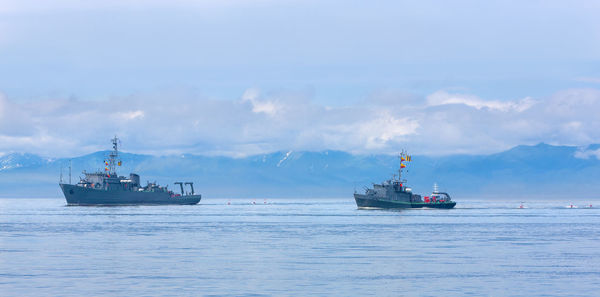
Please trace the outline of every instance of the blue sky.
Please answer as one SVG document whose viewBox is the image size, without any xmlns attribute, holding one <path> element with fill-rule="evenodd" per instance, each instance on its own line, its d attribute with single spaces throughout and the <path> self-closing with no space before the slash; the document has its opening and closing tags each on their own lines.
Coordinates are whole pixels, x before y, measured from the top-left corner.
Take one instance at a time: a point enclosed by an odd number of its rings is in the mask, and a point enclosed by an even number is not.
<svg viewBox="0 0 600 297">
<path fill-rule="evenodd" d="M 600 107 L 600 2 L 590 1 L 230 1 L 22 1 L 0 0 L 0 153 L 23 151 L 61 157 L 104 148 L 111 135 L 120 134 L 129 150 L 159 154 L 184 152 L 201 154 L 242 155 L 289 149 L 308 150 L 337 149 L 357 153 L 392 153 L 404 147 L 427 154 L 480 153 L 496 152 L 518 144 L 543 143 L 581 145 L 600 142 L 600 123 L 593 118 Z"/>
</svg>

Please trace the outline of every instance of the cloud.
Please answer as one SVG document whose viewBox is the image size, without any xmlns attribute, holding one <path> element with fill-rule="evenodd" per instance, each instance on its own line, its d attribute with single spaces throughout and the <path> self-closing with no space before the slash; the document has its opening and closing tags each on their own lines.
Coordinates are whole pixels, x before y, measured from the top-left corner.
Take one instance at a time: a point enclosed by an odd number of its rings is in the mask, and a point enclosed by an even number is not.
<svg viewBox="0 0 600 297">
<path fill-rule="evenodd" d="M 123 119 L 128 120 L 142 119 L 144 116 L 144 111 L 140 110 L 134 110 L 136 111 L 121 112 L 117 113 L 117 115 L 118 117 Z"/>
<path fill-rule="evenodd" d="M 278 111 L 281 107 L 274 102 L 270 101 L 264 101 L 259 99 L 259 95 L 260 93 L 258 89 L 253 88 L 246 90 L 242 96 L 242 102 L 250 102 L 252 105 L 252 111 L 255 113 L 264 113 L 268 115 L 274 116 Z"/>
<path fill-rule="evenodd" d="M 565 90 L 548 97 L 519 99 L 510 101 L 486 100 L 473 95 L 439 91 L 420 99 L 414 96 L 408 102 L 406 94 L 386 92 L 382 100 L 375 99 L 343 106 L 328 106 L 315 102 L 311 94 L 289 91 L 263 94 L 259 89 L 247 89 L 238 99 L 214 98 L 188 93 L 146 93 L 91 101 L 87 100 L 58 98 L 18 103 L 0 95 L 0 154 L 14 151 L 36 153 L 52 157 L 71 156 L 109 148 L 108 139 L 115 135 L 122 137 L 124 150 L 152 154 L 191 153 L 198 154 L 240 156 L 283 150 L 319 150 L 332 149 L 358 153 L 392 153 L 404 148 L 423 154 L 476 153 L 498 152 L 516 145 L 543 142 L 555 144 L 582 145 L 597 143 L 600 138 L 600 121 L 595 114 L 600 108 L 600 89 L 579 89 Z"/>
<path fill-rule="evenodd" d="M 516 101 L 486 101 L 472 95 L 456 94 L 450 94 L 444 91 L 438 91 L 428 96 L 427 101 L 430 106 L 453 104 L 462 104 L 479 109 L 485 108 L 493 110 L 506 111 L 510 111 L 512 110 L 520 112 L 528 109 L 536 103 L 536 101 L 529 97 Z"/>
<path fill-rule="evenodd" d="M 588 159 L 592 157 L 596 157 L 595 158 L 600 160 L 600 149 L 592 150 L 586 150 L 582 149 L 577 151 L 576 151 L 574 156 L 577 158 L 584 159 Z"/>
<path fill-rule="evenodd" d="M 365 121 L 359 121 L 352 125 L 349 125 L 349 129 L 344 129 L 340 127 L 336 132 L 345 130 L 350 134 L 354 134 L 355 137 L 364 139 L 364 148 L 361 150 L 377 150 L 386 148 L 391 142 L 406 139 L 405 136 L 415 134 L 419 125 L 417 121 L 408 117 L 395 116 L 391 114 L 391 112 L 383 110 L 377 113 L 369 120 Z"/>
</svg>

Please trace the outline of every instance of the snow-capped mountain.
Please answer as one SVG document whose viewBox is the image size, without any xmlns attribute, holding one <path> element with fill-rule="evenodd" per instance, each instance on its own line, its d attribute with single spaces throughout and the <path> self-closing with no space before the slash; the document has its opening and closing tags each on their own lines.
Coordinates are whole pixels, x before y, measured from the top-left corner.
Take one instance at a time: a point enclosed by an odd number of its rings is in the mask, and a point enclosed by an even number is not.
<svg viewBox="0 0 600 297">
<path fill-rule="evenodd" d="M 194 181 L 197 189 L 207 198 L 219 197 L 351 197 L 355 189 L 361 192 L 363 187 L 389 178 L 397 172 L 399 159 L 394 155 L 354 155 L 339 151 L 310 152 L 306 151 L 283 151 L 241 158 L 213 157 L 192 154 L 163 156 L 155 156 L 126 153 L 120 154 L 124 165 L 118 169 L 120 174 L 127 175 L 131 172 L 139 173 L 143 181 L 157 181 L 162 184 L 172 184 L 176 180 Z M 597 182 L 600 177 L 599 144 L 586 147 L 562 146 L 539 144 L 534 146 L 519 146 L 503 152 L 489 155 L 456 155 L 437 157 L 414 155 L 403 174 L 416 193 L 428 193 L 435 181 L 444 190 L 456 197 L 527 197 L 538 198 L 588 195 L 592 198 L 599 195 L 600 186 Z M 68 181 L 68 166 L 72 164 L 72 183 L 76 182 L 83 170 L 91 171 L 103 170 L 103 162 L 109 152 L 102 151 L 70 159 L 52 159 L 29 154 L 8 154 L 0 157 L 0 197 L 61 197 L 58 186 L 62 167 L 63 181 Z"/>
</svg>

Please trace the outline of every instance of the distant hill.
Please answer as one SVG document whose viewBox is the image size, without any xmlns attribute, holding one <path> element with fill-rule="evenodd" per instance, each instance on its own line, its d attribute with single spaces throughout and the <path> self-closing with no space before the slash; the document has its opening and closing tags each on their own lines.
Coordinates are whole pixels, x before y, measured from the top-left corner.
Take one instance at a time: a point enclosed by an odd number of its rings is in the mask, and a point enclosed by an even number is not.
<svg viewBox="0 0 600 297">
<path fill-rule="evenodd" d="M 119 173 L 126 176 L 132 171 L 140 174 L 143 181 L 149 180 L 171 185 L 176 180 L 193 181 L 196 189 L 206 197 L 251 197 L 258 198 L 289 197 L 351 197 L 354 190 L 362 191 L 363 187 L 390 178 L 398 169 L 398 157 L 388 155 L 354 155 L 338 151 L 308 152 L 289 151 L 250 156 L 245 158 L 211 157 L 190 154 L 166 156 L 155 156 L 127 153 L 122 153 L 123 166 L 119 168 Z M 599 149 L 600 145 L 591 145 L 585 148 L 539 144 L 534 146 L 519 146 L 503 152 L 489 155 L 457 155 L 438 157 L 414 155 L 404 175 L 415 192 L 425 194 L 430 191 L 434 182 L 454 197 L 509 198 L 572 198 L 577 197 L 600 198 L 600 161 L 592 152 Z M 36 155 L 15 153 L 0 157 L 0 197 L 62 197 L 58 185 L 61 167 L 64 181 L 68 180 L 69 159 L 44 158 Z M 81 171 L 101 170 L 108 151 L 100 151 L 88 155 L 72 158 L 72 182 L 78 181 Z"/>
</svg>

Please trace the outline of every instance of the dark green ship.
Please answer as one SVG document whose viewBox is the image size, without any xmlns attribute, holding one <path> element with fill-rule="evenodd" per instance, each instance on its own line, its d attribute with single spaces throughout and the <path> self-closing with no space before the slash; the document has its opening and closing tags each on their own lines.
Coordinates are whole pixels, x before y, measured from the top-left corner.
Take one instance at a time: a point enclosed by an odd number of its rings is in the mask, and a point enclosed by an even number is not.
<svg viewBox="0 0 600 297">
<path fill-rule="evenodd" d="M 407 166 L 402 162 L 409 162 L 413 159 L 404 152 L 400 154 L 400 167 L 398 171 L 398 176 L 394 175 L 391 179 L 379 184 L 373 184 L 373 188 L 367 188 L 364 194 L 354 193 L 355 202 L 359 208 L 442 208 L 449 209 L 455 206 L 456 202 L 452 201 L 450 195 L 444 192 L 439 192 L 436 185 L 432 194 L 423 198 L 419 195 L 412 192 L 412 189 L 406 186 L 406 180 L 402 180 L 402 169 Z"/>
</svg>

